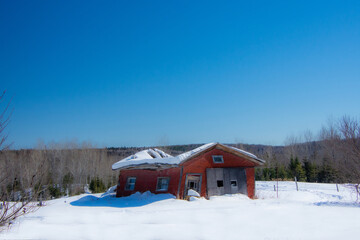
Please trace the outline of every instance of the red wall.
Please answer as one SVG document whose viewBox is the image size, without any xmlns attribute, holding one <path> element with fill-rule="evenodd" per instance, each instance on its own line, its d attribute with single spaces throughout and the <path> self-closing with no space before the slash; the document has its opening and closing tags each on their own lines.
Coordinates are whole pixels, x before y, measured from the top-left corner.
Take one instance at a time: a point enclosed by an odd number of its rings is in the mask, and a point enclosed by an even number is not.
<svg viewBox="0 0 360 240">
<path fill-rule="evenodd" d="M 177 196 L 178 187 L 180 175 L 180 168 L 172 168 L 158 171 L 156 170 L 121 170 L 119 177 L 119 183 L 117 189 L 117 197 L 126 196 L 130 195 L 136 192 L 143 192 L 150 191 L 153 193 L 164 193 L 164 191 L 156 191 L 157 179 L 159 177 L 170 177 L 169 186 L 167 192 Z M 125 190 L 126 181 L 128 177 L 136 177 L 136 181 L 134 190 L 132 191 Z"/>
<path fill-rule="evenodd" d="M 253 168 L 246 168 L 247 185 L 248 197 L 250 198 L 254 198 L 255 192 L 255 169 Z"/>
<path fill-rule="evenodd" d="M 198 173 L 202 174 L 201 192 L 200 195 L 206 197 L 206 185 L 207 181 L 206 176 L 206 168 L 214 168 L 237 167 L 245 167 L 250 169 L 246 169 L 247 182 L 248 196 L 252 198 L 254 194 L 255 188 L 254 182 L 255 182 L 254 168 L 257 164 L 243 158 L 224 151 L 219 149 L 215 148 L 197 157 L 185 162 L 182 164 L 184 168 L 182 180 L 180 193 L 180 197 L 184 196 L 186 176 L 187 173 Z M 213 163 L 212 155 L 222 155 L 225 163 Z"/>
<path fill-rule="evenodd" d="M 178 167 L 164 170 L 120 170 L 119 183 L 117 190 L 117 197 L 130 195 L 138 191 L 141 192 L 150 191 L 153 193 L 163 193 L 160 191 L 156 191 L 157 179 L 159 177 L 170 177 L 169 187 L 167 193 L 170 193 L 178 197 L 183 198 L 185 189 L 186 174 L 194 173 L 197 174 L 202 174 L 201 191 L 200 195 L 206 198 L 206 186 L 207 182 L 206 175 L 206 168 L 242 167 L 246 168 L 247 185 L 248 195 L 250 198 L 254 198 L 255 188 L 255 179 L 254 168 L 257 164 L 243 158 L 215 148 L 205 153 L 204 153 L 197 157 L 185 162 Z M 128 177 L 137 177 L 134 191 L 126 191 L 125 188 L 126 182 Z M 223 155 L 224 163 L 215 164 L 212 159 L 212 155 Z M 181 172 L 181 168 L 183 168 L 183 172 L 181 180 L 181 186 L 179 196 L 178 193 L 178 186 Z"/>
</svg>

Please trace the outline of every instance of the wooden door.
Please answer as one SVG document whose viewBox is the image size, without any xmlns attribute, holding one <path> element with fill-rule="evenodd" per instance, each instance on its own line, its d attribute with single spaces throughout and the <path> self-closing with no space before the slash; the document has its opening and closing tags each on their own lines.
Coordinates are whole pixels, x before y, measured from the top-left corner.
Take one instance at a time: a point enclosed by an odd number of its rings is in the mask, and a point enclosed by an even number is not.
<svg viewBox="0 0 360 240">
<path fill-rule="evenodd" d="M 248 195 L 247 194 L 246 173 L 244 168 L 208 168 L 206 172 L 207 176 L 207 195 L 209 196 L 240 193 Z"/>
</svg>

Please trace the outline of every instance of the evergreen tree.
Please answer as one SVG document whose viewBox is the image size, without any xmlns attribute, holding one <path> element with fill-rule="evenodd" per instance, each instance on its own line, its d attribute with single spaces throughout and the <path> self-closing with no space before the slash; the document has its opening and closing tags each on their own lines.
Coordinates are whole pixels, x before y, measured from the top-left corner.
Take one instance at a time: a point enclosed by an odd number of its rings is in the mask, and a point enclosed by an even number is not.
<svg viewBox="0 0 360 240">
<path fill-rule="evenodd" d="M 276 167 L 274 168 L 275 167 L 270 167 L 269 170 L 270 180 L 275 180 L 277 177 L 277 171 Z"/>
<path fill-rule="evenodd" d="M 282 179 L 283 181 L 286 177 L 287 179 L 287 173 L 284 165 L 282 164 L 280 164 L 278 168 L 278 178 Z"/>
<path fill-rule="evenodd" d="M 102 180 L 97 177 L 95 179 L 91 180 L 89 187 L 89 188 L 93 193 L 97 193 L 104 192 L 106 189 L 105 185 Z"/>
<path fill-rule="evenodd" d="M 67 173 L 63 178 L 63 186 L 68 192 L 68 194 L 71 194 L 71 184 L 73 184 L 74 180 L 74 178 L 72 174 L 71 173 Z"/>
<path fill-rule="evenodd" d="M 263 178 L 262 169 L 260 168 L 255 168 L 255 179 L 256 181 L 263 180 Z"/>
<path fill-rule="evenodd" d="M 315 163 L 311 163 L 307 158 L 304 158 L 303 163 L 306 177 L 306 181 L 309 182 L 316 182 L 317 180 L 317 167 Z"/>
<path fill-rule="evenodd" d="M 304 170 L 300 162 L 298 162 L 295 169 L 295 175 L 298 181 L 305 181 L 306 179 L 305 171 Z"/>
<path fill-rule="evenodd" d="M 270 179 L 270 169 L 266 167 L 267 168 L 263 168 L 263 177 L 265 181 L 269 181 Z"/>
<path fill-rule="evenodd" d="M 290 159 L 288 175 L 291 179 L 292 178 L 296 175 L 296 164 L 294 159 L 292 155 L 291 155 Z"/>
<path fill-rule="evenodd" d="M 289 166 L 289 170 L 290 176 L 291 178 L 296 177 L 298 181 L 305 181 L 306 177 L 305 172 L 297 156 L 296 155 L 295 160 L 292 155 L 291 157 Z"/>
<path fill-rule="evenodd" d="M 335 182 L 335 181 L 337 177 L 337 173 L 335 169 L 333 168 L 328 160 L 329 159 L 324 158 L 323 161 L 323 162 L 318 173 L 318 181 L 324 183 L 330 183 Z"/>
</svg>

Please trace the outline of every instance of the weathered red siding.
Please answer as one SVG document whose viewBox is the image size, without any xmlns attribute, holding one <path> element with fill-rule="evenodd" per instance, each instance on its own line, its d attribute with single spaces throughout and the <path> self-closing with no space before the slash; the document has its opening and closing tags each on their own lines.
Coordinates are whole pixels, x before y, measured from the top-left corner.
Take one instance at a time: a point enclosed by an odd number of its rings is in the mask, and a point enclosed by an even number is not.
<svg viewBox="0 0 360 240">
<path fill-rule="evenodd" d="M 255 172 L 254 168 L 246 168 L 247 185 L 247 190 L 249 199 L 250 198 L 254 198 L 255 192 Z"/>
<path fill-rule="evenodd" d="M 202 174 L 201 185 L 201 190 L 200 195 L 207 198 L 207 187 L 206 168 L 219 168 L 238 167 L 242 167 L 246 169 L 247 186 L 248 196 L 253 199 L 255 192 L 255 180 L 254 167 L 258 165 L 251 161 L 220 149 L 214 148 L 190 160 L 186 161 L 178 167 L 162 170 L 143 170 L 139 169 L 131 170 L 120 170 L 119 181 L 116 197 L 127 196 L 137 192 L 143 192 L 150 191 L 154 193 L 163 193 L 160 191 L 156 191 L 157 179 L 159 177 L 170 177 L 169 187 L 167 193 L 170 193 L 180 198 L 184 197 L 186 174 Z M 133 191 L 129 191 L 125 190 L 126 181 L 128 177 L 136 177 L 136 183 Z M 212 155 L 222 155 L 225 163 L 213 163 Z M 181 182 L 180 193 L 178 191 L 180 176 L 181 178 Z"/>
<path fill-rule="evenodd" d="M 179 168 L 169 168 L 171 169 L 162 170 L 156 171 L 158 170 L 121 170 L 119 177 L 119 183 L 117 189 L 117 197 L 126 196 L 130 195 L 136 192 L 144 192 L 149 191 L 153 193 L 163 193 L 163 191 L 156 191 L 157 179 L 159 177 L 170 177 L 169 185 L 167 193 L 170 193 L 177 196 L 178 186 L 180 176 L 180 172 Z M 132 191 L 125 190 L 126 181 L 128 177 L 136 177 L 136 182 L 134 190 Z"/>
<path fill-rule="evenodd" d="M 219 149 L 215 148 L 190 160 L 183 163 L 184 170 L 181 182 L 180 197 L 184 197 L 186 174 L 194 173 L 198 173 L 202 174 L 201 192 L 200 195 L 206 198 L 206 188 L 207 184 L 206 173 L 206 168 L 216 168 L 237 167 L 241 167 L 253 169 L 256 164 L 246 159 L 224 151 Z M 248 196 L 253 198 L 254 192 L 254 174 L 251 174 L 251 170 L 246 169 L 247 182 Z M 212 156 L 215 155 L 222 155 L 225 163 L 213 163 Z"/>
</svg>

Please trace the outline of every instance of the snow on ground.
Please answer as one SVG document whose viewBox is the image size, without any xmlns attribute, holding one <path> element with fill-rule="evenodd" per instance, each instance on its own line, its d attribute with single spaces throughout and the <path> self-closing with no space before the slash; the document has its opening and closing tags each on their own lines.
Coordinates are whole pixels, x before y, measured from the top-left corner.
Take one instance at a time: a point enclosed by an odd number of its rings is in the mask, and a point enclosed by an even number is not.
<svg viewBox="0 0 360 240">
<path fill-rule="evenodd" d="M 299 191 L 296 191 L 295 182 L 279 182 L 279 199 L 274 191 L 275 182 L 256 182 L 258 200 L 252 200 L 240 194 L 213 197 L 209 200 L 201 198 L 193 201 L 176 200 L 171 194 L 165 194 L 137 193 L 128 197 L 114 198 L 112 194 L 88 194 L 48 201 L 46 206 L 41 208 L 36 212 L 23 217 L 8 231 L 0 234 L 0 239 L 270 239 L 359 239 L 360 231 L 360 204 L 355 202 L 356 196 L 351 189 L 344 185 L 339 185 L 339 193 L 334 184 L 299 183 Z"/>
</svg>

